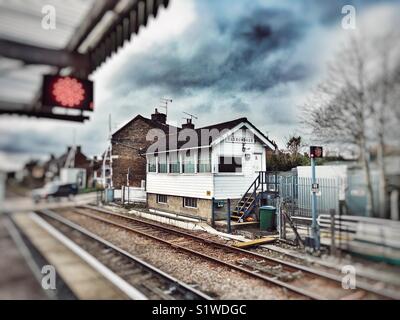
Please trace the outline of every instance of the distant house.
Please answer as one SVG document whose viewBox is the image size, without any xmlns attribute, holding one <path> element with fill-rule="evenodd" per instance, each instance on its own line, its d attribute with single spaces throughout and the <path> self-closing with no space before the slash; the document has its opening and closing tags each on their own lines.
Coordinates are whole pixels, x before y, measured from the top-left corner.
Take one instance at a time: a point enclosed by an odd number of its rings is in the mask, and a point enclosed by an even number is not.
<svg viewBox="0 0 400 320">
<path fill-rule="evenodd" d="M 23 177 L 22 182 L 26 187 L 31 188 L 37 188 L 42 186 L 45 182 L 45 169 L 44 165 L 41 161 L 37 160 L 31 160 L 25 164 L 23 170 Z"/>
<path fill-rule="evenodd" d="M 94 175 L 93 160 L 86 156 L 82 151 L 81 146 L 73 147 L 69 146 L 64 154 L 57 158 L 57 162 L 59 170 L 58 176 L 61 181 L 65 183 L 78 183 L 80 188 L 93 187 L 93 179 Z"/>
<path fill-rule="evenodd" d="M 276 149 L 276 144 L 267 137 L 250 122 L 245 117 L 231 121 L 196 129 L 190 119 L 175 136 L 169 135 L 165 137 L 165 141 L 159 140 L 147 150 L 147 200 L 149 208 L 157 210 L 183 214 L 210 219 L 213 205 L 212 199 L 223 200 L 229 199 L 239 201 L 261 171 L 266 171 L 266 159 L 268 154 Z"/>
<path fill-rule="evenodd" d="M 137 116 L 122 127 L 112 134 L 112 180 L 114 188 L 119 189 L 123 186 L 138 187 L 142 187 L 146 178 L 146 158 L 144 154 L 147 149 L 150 145 L 152 141 L 147 141 L 146 137 L 151 129 L 158 129 L 167 134 L 175 128 L 167 124 L 167 116 L 156 109 L 150 119 L 140 115 Z"/>
</svg>

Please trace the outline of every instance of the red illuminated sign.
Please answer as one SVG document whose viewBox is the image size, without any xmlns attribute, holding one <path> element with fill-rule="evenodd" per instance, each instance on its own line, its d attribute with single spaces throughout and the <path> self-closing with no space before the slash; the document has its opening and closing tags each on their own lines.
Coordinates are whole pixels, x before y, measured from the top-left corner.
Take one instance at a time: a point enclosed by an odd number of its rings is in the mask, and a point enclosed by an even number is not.
<svg viewBox="0 0 400 320">
<path fill-rule="evenodd" d="M 82 110 L 93 111 L 93 83 L 90 81 L 69 76 L 65 77 L 59 76 L 46 75 L 43 82 L 42 105 L 49 107 L 59 107 Z"/>
<path fill-rule="evenodd" d="M 310 157 L 313 158 L 323 158 L 323 147 L 316 146 L 312 146 L 311 148 L 310 146 Z"/>
</svg>

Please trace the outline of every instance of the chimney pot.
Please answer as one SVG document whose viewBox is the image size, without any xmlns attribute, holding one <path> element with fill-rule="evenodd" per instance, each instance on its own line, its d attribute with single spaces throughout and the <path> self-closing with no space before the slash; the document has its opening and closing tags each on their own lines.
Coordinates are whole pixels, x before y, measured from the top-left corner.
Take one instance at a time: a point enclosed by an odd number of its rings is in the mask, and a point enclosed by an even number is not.
<svg viewBox="0 0 400 320">
<path fill-rule="evenodd" d="M 166 124 L 167 118 L 166 114 L 160 113 L 156 107 L 155 112 L 155 113 L 151 115 L 151 120 L 155 121 L 162 124 Z"/>
<path fill-rule="evenodd" d="M 192 119 L 187 119 L 187 122 L 186 123 L 182 125 L 182 129 L 195 129 L 195 125 L 193 124 Z"/>
</svg>

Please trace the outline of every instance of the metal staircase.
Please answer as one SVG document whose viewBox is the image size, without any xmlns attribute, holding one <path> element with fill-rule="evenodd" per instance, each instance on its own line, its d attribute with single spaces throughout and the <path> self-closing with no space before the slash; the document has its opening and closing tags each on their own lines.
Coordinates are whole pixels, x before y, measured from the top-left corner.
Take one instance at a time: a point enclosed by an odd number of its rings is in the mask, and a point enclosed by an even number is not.
<svg viewBox="0 0 400 320">
<path fill-rule="evenodd" d="M 251 214 L 255 213 L 256 209 L 260 206 L 261 200 L 266 192 L 271 192 L 270 187 L 269 176 L 269 172 L 261 171 L 242 197 L 235 208 L 232 212 L 231 218 L 237 222 L 243 223 Z M 274 193 L 277 192 L 277 182 L 275 177 L 274 189 Z"/>
</svg>

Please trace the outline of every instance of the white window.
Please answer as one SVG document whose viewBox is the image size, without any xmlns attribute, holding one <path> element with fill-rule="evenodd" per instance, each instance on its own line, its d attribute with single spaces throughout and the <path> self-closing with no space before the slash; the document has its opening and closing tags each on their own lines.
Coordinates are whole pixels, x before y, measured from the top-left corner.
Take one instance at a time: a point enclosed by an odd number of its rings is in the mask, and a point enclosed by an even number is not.
<svg viewBox="0 0 400 320">
<path fill-rule="evenodd" d="M 180 166 L 179 157 L 177 152 L 173 152 L 169 154 L 169 172 L 172 173 L 180 173 Z"/>
<path fill-rule="evenodd" d="M 168 199 L 167 195 L 162 195 L 158 194 L 157 197 L 157 203 L 162 204 L 167 204 L 168 200 Z"/>
<path fill-rule="evenodd" d="M 158 165 L 158 173 L 167 173 L 167 156 L 164 152 L 164 154 L 159 154 L 158 160 L 159 158 Z"/>
<path fill-rule="evenodd" d="M 191 150 L 189 150 L 182 155 L 183 161 L 183 173 L 190 174 L 195 173 L 195 151 Z"/>
<path fill-rule="evenodd" d="M 183 200 L 183 206 L 187 208 L 197 208 L 197 199 L 195 198 L 191 198 L 185 197 Z"/>
<path fill-rule="evenodd" d="M 156 166 L 157 160 L 158 159 L 154 156 L 149 156 L 148 159 L 148 172 L 153 173 L 155 173 L 157 169 L 157 164 Z"/>
<path fill-rule="evenodd" d="M 199 154 L 198 167 L 198 172 L 201 173 L 211 173 L 211 150 L 209 149 L 202 149 Z"/>
</svg>

